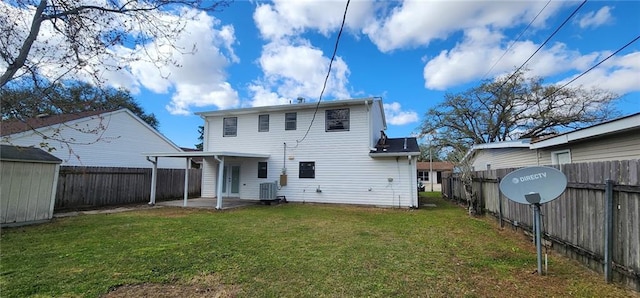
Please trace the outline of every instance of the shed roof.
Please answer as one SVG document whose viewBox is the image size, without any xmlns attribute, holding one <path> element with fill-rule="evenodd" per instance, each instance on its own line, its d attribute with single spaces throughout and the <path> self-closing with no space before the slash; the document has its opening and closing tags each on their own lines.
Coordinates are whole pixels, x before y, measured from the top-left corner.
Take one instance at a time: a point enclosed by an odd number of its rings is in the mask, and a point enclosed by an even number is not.
<svg viewBox="0 0 640 298">
<path fill-rule="evenodd" d="M 397 156 L 416 156 L 420 154 L 420 150 L 417 141 L 416 137 L 407 137 L 405 138 L 387 138 L 384 146 L 377 146 L 376 149 L 378 150 L 372 150 L 369 155 L 372 157 Z"/>
<path fill-rule="evenodd" d="M 48 163 L 54 163 L 58 164 L 63 161 L 39 148 L 31 147 L 26 147 L 7 145 L 0 145 L 0 160 L 7 161 L 21 161 L 25 162 Z"/>
</svg>

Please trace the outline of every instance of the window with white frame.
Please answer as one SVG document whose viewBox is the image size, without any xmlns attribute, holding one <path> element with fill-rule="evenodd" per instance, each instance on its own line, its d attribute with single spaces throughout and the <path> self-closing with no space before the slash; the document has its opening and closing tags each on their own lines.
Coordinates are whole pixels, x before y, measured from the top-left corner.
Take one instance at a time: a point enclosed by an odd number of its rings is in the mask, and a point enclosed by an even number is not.
<svg viewBox="0 0 640 298">
<path fill-rule="evenodd" d="M 341 109 L 333 109 L 325 111 L 325 121 L 326 131 L 349 131 L 350 115 L 350 110 L 347 108 L 343 108 Z"/>
<path fill-rule="evenodd" d="M 229 117 L 227 118 L 223 118 L 223 136 L 226 137 L 233 137 L 237 136 L 237 117 Z"/>
<path fill-rule="evenodd" d="M 559 165 L 568 164 L 572 162 L 571 159 L 571 154 L 569 149 L 564 150 L 551 152 L 551 157 L 553 166 L 554 165 Z"/>
<path fill-rule="evenodd" d="M 269 114 L 265 114 L 263 115 L 259 115 L 258 122 L 258 131 L 261 132 L 268 132 L 269 130 Z"/>
<path fill-rule="evenodd" d="M 297 128 L 297 113 L 293 112 L 289 113 L 285 113 L 285 130 L 296 130 Z"/>
</svg>

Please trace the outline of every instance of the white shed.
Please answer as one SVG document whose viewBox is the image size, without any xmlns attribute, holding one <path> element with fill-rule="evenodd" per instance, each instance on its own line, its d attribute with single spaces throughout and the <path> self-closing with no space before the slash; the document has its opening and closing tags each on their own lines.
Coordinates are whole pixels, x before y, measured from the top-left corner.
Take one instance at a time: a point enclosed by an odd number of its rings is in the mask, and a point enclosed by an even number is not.
<svg viewBox="0 0 640 298">
<path fill-rule="evenodd" d="M 0 145 L 0 226 L 20 225 L 43 222 L 51 219 L 53 215 L 59 169 L 62 160 L 38 148 L 30 147 L 22 147 L 6 145 Z"/>
</svg>

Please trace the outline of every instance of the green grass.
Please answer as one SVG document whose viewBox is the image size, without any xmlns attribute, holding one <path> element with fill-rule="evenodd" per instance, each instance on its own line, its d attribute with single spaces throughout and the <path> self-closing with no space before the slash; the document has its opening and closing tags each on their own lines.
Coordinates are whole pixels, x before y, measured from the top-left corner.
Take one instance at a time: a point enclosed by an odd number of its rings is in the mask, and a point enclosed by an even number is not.
<svg viewBox="0 0 640 298">
<path fill-rule="evenodd" d="M 58 219 L 48 224 L 2 230 L 1 243 L 0 284 L 2 297 L 57 296 L 99 296 L 120 285 L 145 284 L 187 285 L 201 277 L 215 275 L 217 283 L 236 286 L 235 295 L 246 297 L 309 297 L 328 296 L 423 297 L 550 296 L 592 296 L 627 297 L 633 293 L 602 282 L 602 277 L 558 256 L 551 256 L 549 275 L 539 276 L 531 274 L 536 268 L 536 254 L 529 241 L 518 234 L 499 230 L 492 220 L 467 217 L 465 210 L 430 195 L 428 201 L 438 206 L 418 210 L 370 208 L 347 206 L 300 204 L 287 204 L 275 206 L 258 206 L 221 212 L 178 208 L 161 208 L 111 214 L 89 215 Z"/>
</svg>

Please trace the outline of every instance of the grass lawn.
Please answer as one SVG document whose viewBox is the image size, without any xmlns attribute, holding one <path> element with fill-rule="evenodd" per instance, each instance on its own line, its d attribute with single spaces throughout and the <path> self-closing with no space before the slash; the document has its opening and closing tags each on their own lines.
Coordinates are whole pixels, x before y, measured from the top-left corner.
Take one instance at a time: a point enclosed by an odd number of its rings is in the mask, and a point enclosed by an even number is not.
<svg viewBox="0 0 640 298">
<path fill-rule="evenodd" d="M 143 296 L 154 297 L 203 297 L 228 296 L 251 297 L 361 297 L 365 296 L 390 297 L 640 297 L 637 293 L 604 283 L 603 277 L 555 254 L 550 257 L 548 276 L 537 276 L 535 247 L 524 236 L 498 227 L 494 220 L 487 218 L 470 218 L 464 210 L 432 195 L 425 200 L 438 206 L 415 210 L 305 204 L 285 204 L 274 206 L 257 206 L 225 211 L 201 210 L 165 207 L 111 214 L 87 215 L 58 219 L 48 224 L 3 230 L 1 236 L 0 297 L 94 297 L 104 295 L 111 297 Z"/>
</svg>

